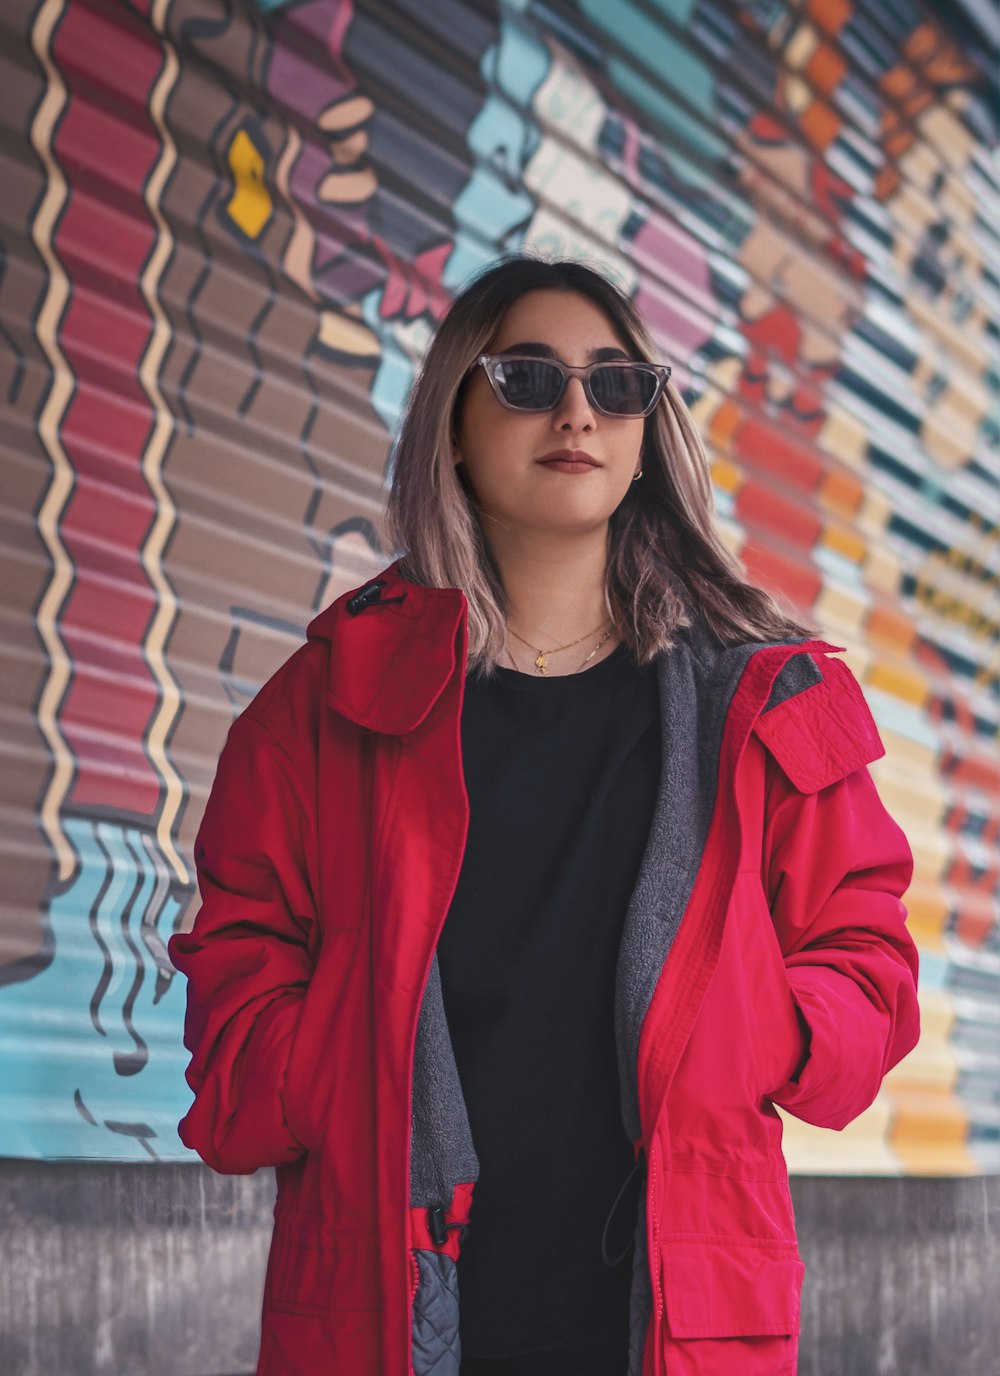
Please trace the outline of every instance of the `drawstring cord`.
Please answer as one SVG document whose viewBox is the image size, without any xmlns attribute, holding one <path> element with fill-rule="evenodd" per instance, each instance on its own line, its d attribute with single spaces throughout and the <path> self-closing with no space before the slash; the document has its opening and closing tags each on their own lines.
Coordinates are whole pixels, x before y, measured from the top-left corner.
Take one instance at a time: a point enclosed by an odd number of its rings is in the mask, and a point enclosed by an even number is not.
<svg viewBox="0 0 1000 1376">
<path fill-rule="evenodd" d="M 621 1187 L 612 1206 L 602 1232 L 601 1249 L 602 1258 L 606 1266 L 613 1268 L 621 1264 L 627 1255 L 632 1245 L 631 1239 L 617 1258 L 613 1260 L 609 1259 L 607 1251 L 607 1239 L 608 1229 L 624 1194 L 635 1174 L 644 1165 L 644 1157 L 640 1154 Z"/>
</svg>

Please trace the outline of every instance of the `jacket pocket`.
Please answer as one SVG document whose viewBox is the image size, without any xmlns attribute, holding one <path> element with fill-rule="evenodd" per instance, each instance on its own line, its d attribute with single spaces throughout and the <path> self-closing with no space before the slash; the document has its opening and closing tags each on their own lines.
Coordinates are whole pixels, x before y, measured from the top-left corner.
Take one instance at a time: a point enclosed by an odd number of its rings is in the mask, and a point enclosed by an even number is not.
<svg viewBox="0 0 1000 1376">
<path fill-rule="evenodd" d="M 682 1339 L 752 1336 L 794 1336 L 799 1333 L 801 1290 L 805 1267 L 794 1244 L 738 1237 L 707 1240 L 682 1240 L 667 1238 L 661 1244 L 661 1261 L 667 1330 L 671 1337 Z"/>
<path fill-rule="evenodd" d="M 770 1097 L 780 1090 L 799 1066 L 805 1049 L 804 1037 L 767 900 L 757 872 L 744 872 L 739 877 L 747 904 L 745 937 L 746 965 L 751 981 L 753 1018 L 752 1044 L 757 1070 L 757 1084 L 762 1097 Z"/>
</svg>

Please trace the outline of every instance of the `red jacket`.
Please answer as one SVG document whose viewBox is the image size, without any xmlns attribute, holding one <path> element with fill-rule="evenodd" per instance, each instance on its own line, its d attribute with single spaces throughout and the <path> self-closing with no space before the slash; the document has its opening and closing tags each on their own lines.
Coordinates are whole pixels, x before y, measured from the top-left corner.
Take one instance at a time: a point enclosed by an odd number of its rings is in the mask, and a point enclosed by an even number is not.
<svg viewBox="0 0 1000 1376">
<path fill-rule="evenodd" d="M 278 670 L 231 728 L 195 847 L 202 903 L 191 932 L 171 939 L 170 958 L 189 980 L 185 1038 L 194 1103 L 179 1127 L 182 1139 L 222 1173 L 277 1167 L 275 1226 L 266 1282 L 258 1376 L 457 1376 L 461 1223 L 475 1228 L 474 1192 L 478 1166 L 443 1014 L 435 949 L 462 863 L 468 818 L 459 733 L 467 644 L 466 599 L 459 589 L 416 586 L 393 565 L 368 586 L 338 599 L 309 625 L 307 642 Z M 841 1129 L 872 1102 L 886 1073 L 918 1040 L 917 961 L 901 901 L 913 868 L 907 840 L 882 807 L 866 766 L 884 752 L 856 680 L 824 641 L 723 647 L 696 624 L 657 663 L 664 749 L 660 795 L 625 924 L 615 981 L 623 1123 L 646 1174 L 636 1236 L 629 1376 L 775 1376 L 795 1369 L 802 1274 L 775 1103 L 812 1124 Z"/>
</svg>

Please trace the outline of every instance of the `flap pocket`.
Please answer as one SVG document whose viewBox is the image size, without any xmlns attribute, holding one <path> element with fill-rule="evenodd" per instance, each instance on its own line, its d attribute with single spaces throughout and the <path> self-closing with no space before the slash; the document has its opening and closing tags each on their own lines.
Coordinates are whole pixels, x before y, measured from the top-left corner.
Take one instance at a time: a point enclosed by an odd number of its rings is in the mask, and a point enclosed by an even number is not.
<svg viewBox="0 0 1000 1376">
<path fill-rule="evenodd" d="M 674 1338 L 726 1337 L 762 1335 L 798 1335 L 800 1328 L 800 1296 L 805 1267 L 794 1245 L 740 1237 L 707 1241 L 666 1240 L 662 1244 L 663 1285 L 668 1330 Z"/>
</svg>

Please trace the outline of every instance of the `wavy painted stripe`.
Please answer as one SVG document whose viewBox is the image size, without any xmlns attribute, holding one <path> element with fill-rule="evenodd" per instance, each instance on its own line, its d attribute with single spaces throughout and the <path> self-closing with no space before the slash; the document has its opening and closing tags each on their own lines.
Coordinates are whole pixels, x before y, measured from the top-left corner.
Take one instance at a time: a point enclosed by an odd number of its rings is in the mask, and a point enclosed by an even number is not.
<svg viewBox="0 0 1000 1376">
<path fill-rule="evenodd" d="M 37 515 L 37 526 L 52 561 L 51 575 L 34 620 L 47 652 L 48 672 L 38 703 L 38 721 L 52 754 L 53 768 L 40 807 L 40 822 L 56 856 L 59 880 L 65 882 L 73 873 L 77 856 L 63 826 L 62 807 L 72 783 L 74 759 L 58 722 L 59 711 L 71 676 L 71 662 L 58 628 L 60 614 L 73 582 L 73 566 L 60 534 L 60 522 L 74 488 L 74 471 L 60 439 L 61 426 L 73 393 L 73 374 L 59 343 L 59 328 L 70 294 L 68 277 L 52 245 L 53 234 L 68 197 L 67 183 L 52 150 L 53 137 L 67 104 L 67 90 L 51 56 L 52 37 L 65 9 L 64 0 L 43 0 L 31 30 L 31 45 L 46 77 L 46 91 L 32 122 L 29 138 L 46 171 L 46 188 L 31 227 L 32 239 L 48 271 L 45 295 L 35 323 L 35 334 L 52 370 L 52 383 L 38 419 L 38 436 L 52 464 L 52 478 Z"/>
<path fill-rule="evenodd" d="M 175 425 L 159 385 L 160 369 L 171 343 L 171 328 L 159 298 L 160 281 L 174 249 L 173 235 L 159 204 L 177 160 L 177 149 L 165 119 L 166 105 L 180 70 L 175 48 L 165 35 L 165 23 L 170 0 L 156 0 L 151 17 L 153 28 L 161 38 L 164 63 L 150 94 L 149 115 L 161 139 L 161 153 L 146 183 L 145 202 L 158 234 L 140 279 L 140 288 L 153 322 L 152 333 L 139 365 L 139 378 L 154 411 L 154 424 L 142 458 L 142 472 L 156 503 L 155 519 L 141 550 L 142 566 L 158 597 L 144 647 L 147 660 L 160 690 L 159 703 L 147 736 L 147 750 L 163 782 L 165 794 L 157 820 L 157 842 L 178 880 L 187 886 L 191 881 L 188 867 L 174 844 L 174 829 L 184 797 L 184 786 L 167 753 L 166 742 L 182 707 L 178 685 L 166 662 L 165 649 L 178 614 L 177 598 L 163 566 L 163 555 L 177 520 L 177 511 L 161 471 Z"/>
</svg>

